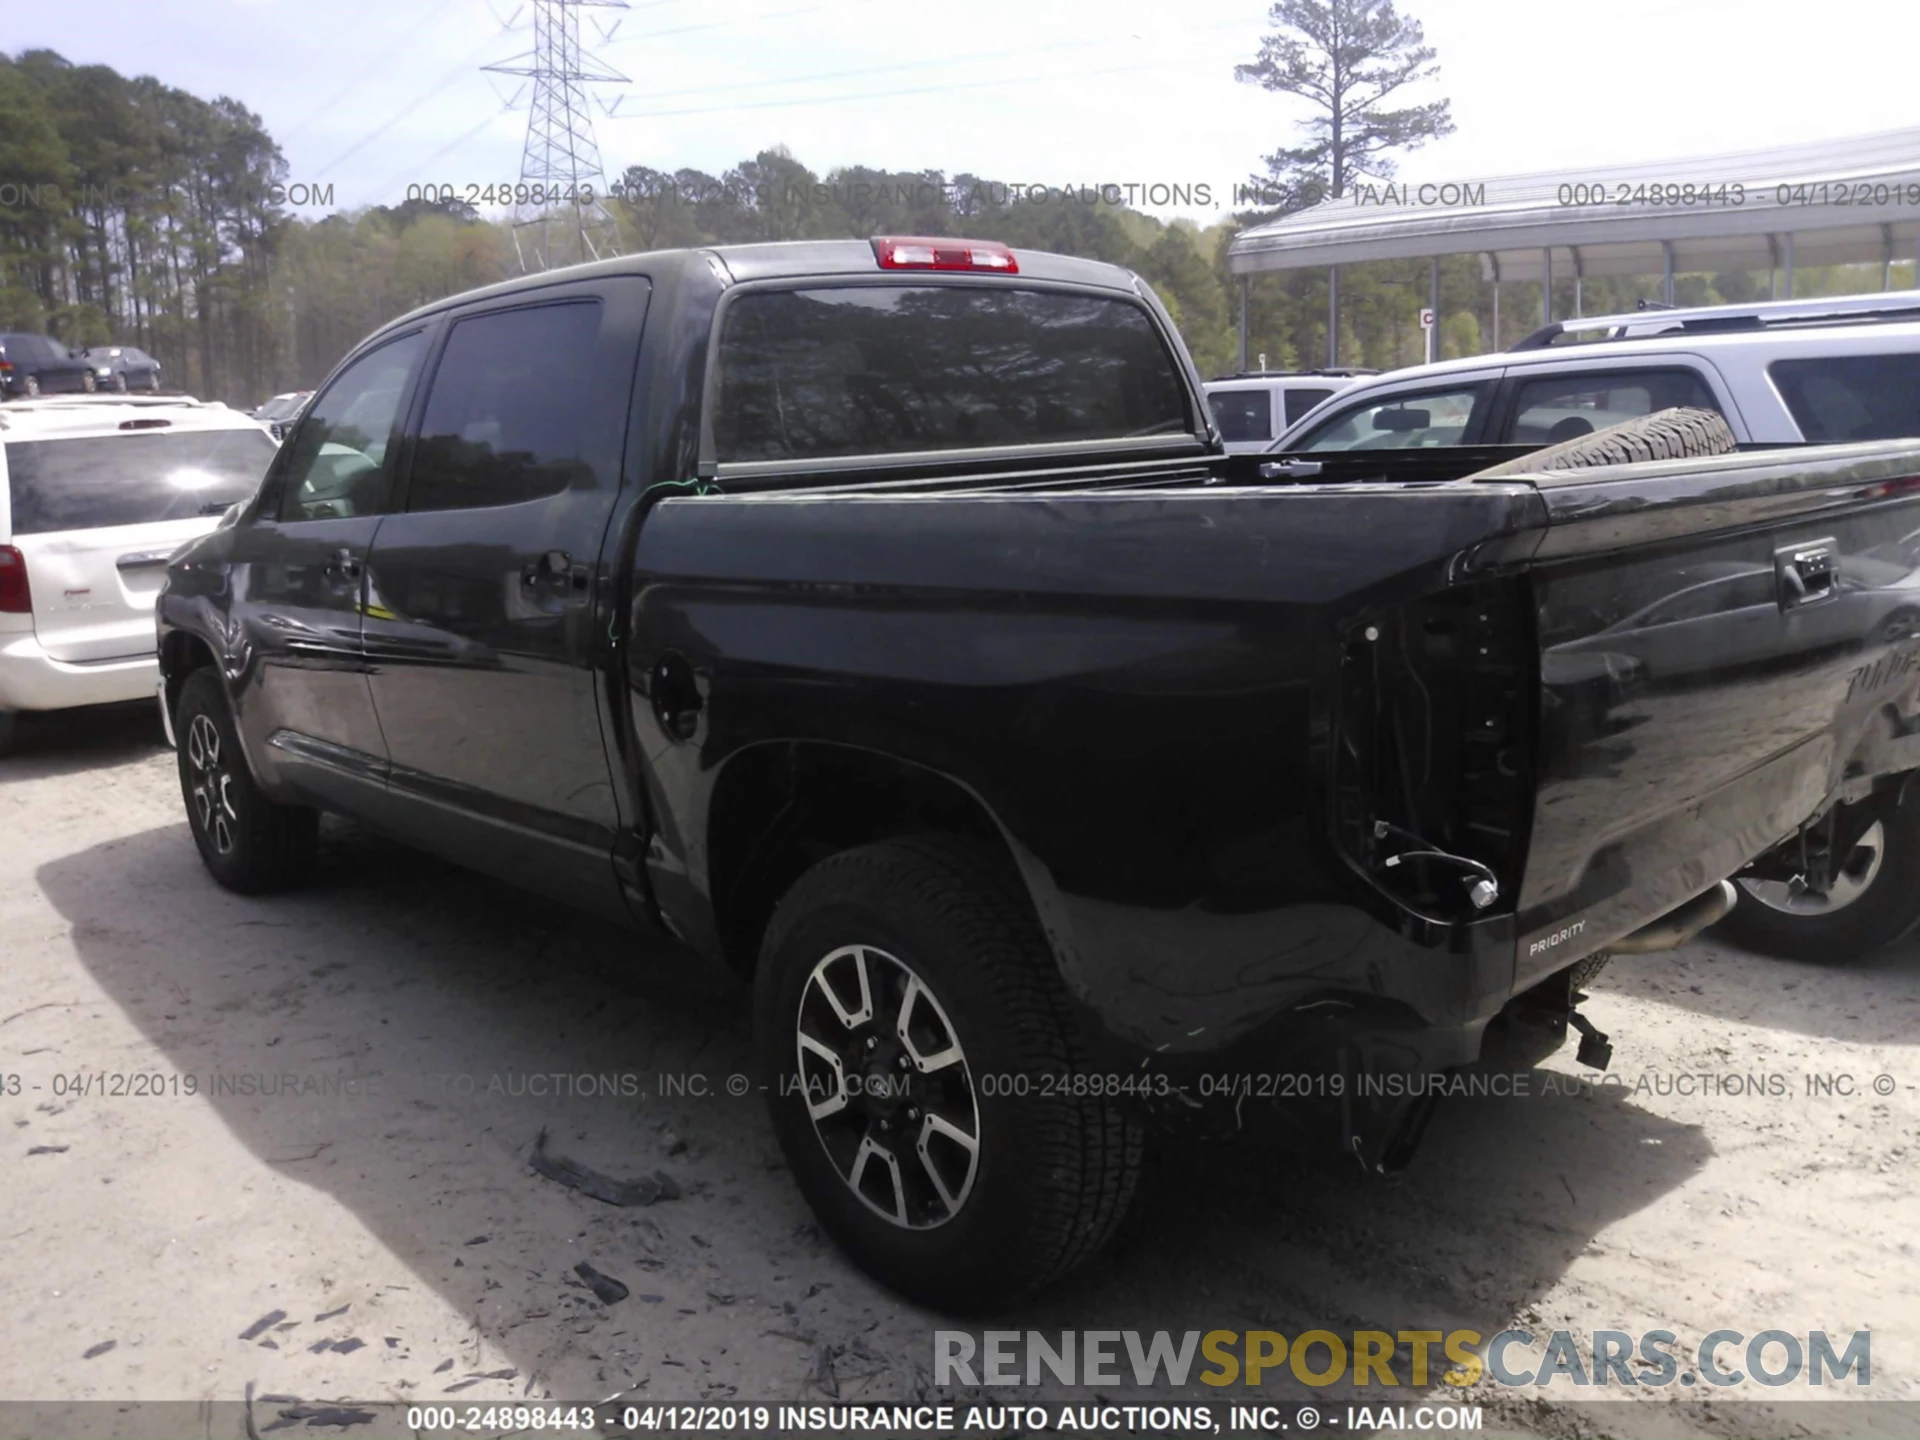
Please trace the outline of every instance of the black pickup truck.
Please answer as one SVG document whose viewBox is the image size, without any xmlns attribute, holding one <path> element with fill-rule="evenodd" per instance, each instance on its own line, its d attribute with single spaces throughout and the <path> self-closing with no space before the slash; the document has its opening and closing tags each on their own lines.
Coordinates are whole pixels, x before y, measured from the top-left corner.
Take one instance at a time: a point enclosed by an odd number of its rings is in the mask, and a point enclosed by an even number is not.
<svg viewBox="0 0 1920 1440">
<path fill-rule="evenodd" d="M 655 931 L 749 978 L 773 1121 L 799 1184 L 829 1229 L 876 1276 L 935 1304 L 982 1304 L 1039 1286 L 1091 1254 L 1122 1217 L 1151 1122 L 1248 1129 L 1276 1097 L 1300 1103 L 1369 1169 L 1404 1160 L 1431 1108 L 1420 1079 L 1480 1063 L 1492 1037 L 1557 1046 L 1598 955 L 1673 945 L 1725 911 L 1729 877 L 1833 800 L 1914 764 L 1886 715 L 1910 710 L 1920 656 L 1898 625 L 1914 581 L 1840 589 L 1837 565 L 1920 527 L 1920 445 L 1861 446 L 1449 482 L 1269 483 L 1226 460 L 1191 363 L 1152 291 L 1123 269 L 979 242 L 888 239 L 659 252 L 518 280 L 418 309 L 367 339 L 317 392 L 245 509 L 174 559 L 157 609 L 163 692 L 194 841 L 220 884 L 259 893 L 303 878 L 322 809 L 344 812 L 465 864 Z M 1768 576 L 1768 600 L 1651 653 L 1626 622 L 1728 566 Z"/>
</svg>

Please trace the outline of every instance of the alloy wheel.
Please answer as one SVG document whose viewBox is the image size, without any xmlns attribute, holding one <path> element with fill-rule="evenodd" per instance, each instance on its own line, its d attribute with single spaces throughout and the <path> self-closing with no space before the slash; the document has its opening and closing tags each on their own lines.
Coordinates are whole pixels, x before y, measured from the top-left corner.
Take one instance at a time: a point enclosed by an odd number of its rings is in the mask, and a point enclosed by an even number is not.
<svg viewBox="0 0 1920 1440">
<path fill-rule="evenodd" d="M 210 717 L 202 713 L 194 715 L 188 730 L 186 753 L 191 770 L 190 795 L 201 830 L 220 855 L 232 854 L 235 842 L 235 833 L 239 818 L 231 795 L 233 776 L 223 757 L 220 733 Z"/>
<path fill-rule="evenodd" d="M 907 963 L 876 946 L 850 945 L 833 950 L 815 965 L 803 988 L 795 1019 L 797 1076 L 815 1132 L 839 1177 L 868 1209 L 893 1225 L 910 1230 L 934 1229 L 958 1215 L 972 1190 L 979 1161 L 980 1117 L 974 1082 L 958 1035 L 935 993 Z"/>
<path fill-rule="evenodd" d="M 1886 844 L 1885 832 L 1881 822 L 1875 821 L 1861 836 L 1824 893 L 1811 889 L 1800 876 L 1788 881 L 1742 879 L 1739 883 L 1755 899 L 1768 908 L 1788 914 L 1809 915 L 1825 914 L 1845 908 L 1859 899 L 1875 881 L 1883 864 Z"/>
</svg>

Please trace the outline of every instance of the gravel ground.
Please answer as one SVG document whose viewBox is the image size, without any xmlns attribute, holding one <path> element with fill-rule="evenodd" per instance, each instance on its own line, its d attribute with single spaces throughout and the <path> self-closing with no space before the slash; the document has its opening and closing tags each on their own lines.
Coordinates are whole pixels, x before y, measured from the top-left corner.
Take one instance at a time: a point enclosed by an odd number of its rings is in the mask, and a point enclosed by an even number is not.
<svg viewBox="0 0 1920 1440">
<path fill-rule="evenodd" d="M 362 1399 L 598 1398 L 619 1389 L 660 1400 L 889 1401 L 930 1394 L 934 1330 L 955 1325 L 877 1289 L 822 1240 L 784 1170 L 757 1095 L 726 1092 L 751 1067 L 741 994 L 625 934 L 329 820 L 316 883 L 294 896 L 250 901 L 219 890 L 203 873 L 183 820 L 172 764 L 146 708 L 29 721 L 0 775 L 0 1077 L 1 1142 L 0 1398 L 235 1399 L 245 1390 Z M 1871 1398 L 1920 1401 L 1920 1123 L 1920 941 L 1843 970 L 1761 960 L 1712 943 L 1613 964 L 1586 1010 L 1616 1043 L 1609 1083 L 1595 1088 L 1566 1051 L 1530 1075 L 1528 1097 L 1449 1101 L 1409 1171 L 1372 1181 L 1330 1159 L 1234 1146 L 1165 1146 L 1119 1243 L 1093 1267 L 993 1329 L 1190 1329 L 1673 1330 L 1688 1345 L 1712 1330 L 1873 1331 Z M 662 1172 L 680 1193 L 645 1208 L 615 1209 L 529 1171 L 525 1157 L 543 1128 L 550 1151 L 630 1180 Z M 1521 1402 L 1483 1383 L 1471 1393 L 1509 1426 L 1547 1434 L 1642 1434 L 1646 1407 L 1573 1416 L 1565 1390 Z M 1863 1408 L 1787 1410 L 1805 1391 L 1777 1392 L 1779 1433 L 1912 1433 Z M 158 1076 L 160 1094 L 77 1094 L 67 1077 Z M 630 1299 L 603 1306 L 572 1270 L 583 1260 L 628 1286 Z M 1700 1094 L 1699 1074 L 1785 1077 L 1752 1093 Z M 1702 1433 L 1754 1433 L 1752 1417 L 1689 1419 Z M 1855 1094 L 1808 1095 L 1808 1076 L 1850 1076 Z M 1333 1397 L 1285 1379 L 1251 1398 Z M 1185 1399 L 1249 1399 L 1193 1386 Z"/>
</svg>

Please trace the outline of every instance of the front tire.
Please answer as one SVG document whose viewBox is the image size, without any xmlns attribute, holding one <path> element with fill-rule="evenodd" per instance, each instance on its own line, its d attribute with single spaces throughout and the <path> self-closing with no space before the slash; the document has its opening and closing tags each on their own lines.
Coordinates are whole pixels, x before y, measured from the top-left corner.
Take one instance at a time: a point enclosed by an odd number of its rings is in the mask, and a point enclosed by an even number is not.
<svg viewBox="0 0 1920 1440">
<path fill-rule="evenodd" d="M 1887 808 L 1840 867 L 1827 896 L 1792 889 L 1787 883 L 1738 879 L 1740 903 L 1711 931 L 1716 937 L 1758 954 L 1811 963 L 1848 963 L 1901 939 L 1920 922 L 1920 804 L 1912 801 Z"/>
<path fill-rule="evenodd" d="M 830 857 L 803 875 L 780 903 L 765 935 L 756 984 L 756 1039 L 775 1129 L 796 1181 L 825 1228 L 862 1268 L 904 1296 L 941 1309 L 974 1310 L 1006 1304 L 1051 1282 L 1095 1254 L 1121 1222 L 1137 1181 L 1143 1143 L 1137 1122 L 1087 1080 L 1087 1050 L 1058 970 L 1016 872 L 992 853 L 957 840 L 931 837 L 874 844 Z"/>
<path fill-rule="evenodd" d="M 91 394 L 97 392 L 97 380 L 91 371 L 87 371 L 82 374 L 81 388 L 83 393 Z"/>
<path fill-rule="evenodd" d="M 317 843 L 318 811 L 274 802 L 258 788 L 246 763 L 223 688 L 212 668 L 192 671 L 182 687 L 175 718 L 179 774 L 190 827 L 206 868 L 223 887 L 244 894 L 263 894 L 294 887 L 309 875 Z"/>
<path fill-rule="evenodd" d="M 115 393 L 122 394 L 128 393 L 129 387 L 125 372 L 115 372 L 112 378 L 112 386 Z"/>
</svg>

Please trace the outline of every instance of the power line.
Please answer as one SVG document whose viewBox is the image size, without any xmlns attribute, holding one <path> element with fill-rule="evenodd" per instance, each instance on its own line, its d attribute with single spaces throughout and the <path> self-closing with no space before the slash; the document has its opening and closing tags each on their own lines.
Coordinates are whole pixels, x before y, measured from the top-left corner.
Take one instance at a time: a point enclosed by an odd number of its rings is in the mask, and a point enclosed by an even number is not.
<svg viewBox="0 0 1920 1440">
<path fill-rule="evenodd" d="M 454 0 L 443 0 L 439 7 L 429 11 L 413 26 L 397 39 L 387 44 L 385 58 L 365 67 L 351 83 L 285 133 L 280 138 L 283 143 L 292 139 L 319 118 L 329 112 L 385 66 L 402 53 L 402 47 L 430 22 L 440 17 L 452 4 Z"/>
<path fill-rule="evenodd" d="M 997 87 L 1008 85 L 1072 79 L 1165 69 L 1160 61 L 1132 65 L 1013 77 L 932 87 L 917 86 L 888 91 L 866 92 L 755 103 L 625 113 L 621 119 L 658 118 L 697 115 L 722 112 L 795 108 L 824 104 L 836 104 Z"/>
</svg>

